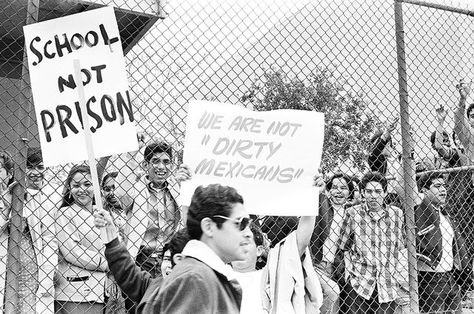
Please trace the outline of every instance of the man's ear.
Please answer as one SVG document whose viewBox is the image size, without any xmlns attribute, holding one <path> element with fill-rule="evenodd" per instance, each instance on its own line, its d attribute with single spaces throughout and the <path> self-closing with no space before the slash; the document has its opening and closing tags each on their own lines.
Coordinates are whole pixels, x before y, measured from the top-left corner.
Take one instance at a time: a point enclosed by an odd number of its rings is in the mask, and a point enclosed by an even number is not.
<svg viewBox="0 0 474 314">
<path fill-rule="evenodd" d="M 174 265 L 177 265 L 184 257 L 184 255 L 180 253 L 176 253 L 173 257 L 173 261 Z"/>
<path fill-rule="evenodd" d="M 148 166 L 148 162 L 145 160 L 143 160 L 140 164 L 142 168 L 142 169 L 146 170 Z"/>
<path fill-rule="evenodd" d="M 213 237 L 213 235 L 215 224 L 210 218 L 207 217 L 202 219 L 200 225 L 201 225 L 201 229 L 203 233 L 203 235 L 205 235 L 208 237 Z"/>
<path fill-rule="evenodd" d="M 264 247 L 262 245 L 258 245 L 256 249 L 257 249 L 256 252 L 257 257 L 259 257 L 263 255 L 265 251 Z"/>
</svg>

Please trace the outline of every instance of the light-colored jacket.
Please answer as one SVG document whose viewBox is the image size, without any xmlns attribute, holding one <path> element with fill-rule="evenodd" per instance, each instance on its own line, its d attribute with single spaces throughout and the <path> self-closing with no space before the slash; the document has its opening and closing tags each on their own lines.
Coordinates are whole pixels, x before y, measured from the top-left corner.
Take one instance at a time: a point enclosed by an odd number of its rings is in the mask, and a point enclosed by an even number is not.
<svg viewBox="0 0 474 314">
<path fill-rule="evenodd" d="M 59 246 L 59 258 L 55 299 L 61 301 L 80 302 L 104 302 L 105 284 L 107 265 L 105 258 L 103 242 L 100 237 L 100 230 L 95 227 L 93 214 L 75 204 L 69 207 L 58 208 L 56 215 L 56 234 Z"/>
<path fill-rule="evenodd" d="M 316 273 L 313 267 L 309 250 L 310 249 L 306 248 L 304 259 L 301 261 L 296 239 L 296 232 L 293 232 L 279 243 L 270 251 L 263 276 L 263 286 L 262 299 L 264 309 L 269 313 L 278 314 L 318 313 L 323 301 L 323 295 L 319 277 Z"/>
<path fill-rule="evenodd" d="M 36 313 L 54 313 L 54 287 L 53 280 L 57 263 L 57 242 L 54 233 L 54 212 L 60 199 L 59 193 L 54 189 L 50 187 L 40 192 L 36 193 L 33 197 L 28 197 L 23 209 L 23 215 L 27 220 L 32 238 L 38 269 L 38 277 L 39 287 L 36 293 L 37 298 L 36 307 Z M 0 219 L 0 308 L 3 308 L 8 250 L 8 234 L 7 227 L 9 220 Z M 6 191 L 2 197 L 0 204 L 0 211 L 11 206 L 11 196 L 10 191 Z M 34 191 L 29 191 L 30 196 Z"/>
<path fill-rule="evenodd" d="M 140 176 L 138 175 L 140 167 L 139 162 L 136 155 L 140 153 L 127 153 L 118 158 L 114 165 L 117 169 L 119 175 L 116 179 L 117 185 L 115 193 L 122 205 L 126 209 L 127 217 L 127 221 L 125 227 L 125 232 L 127 239 L 127 247 L 132 257 L 136 257 L 140 246 L 142 242 L 148 226 L 148 213 L 150 209 L 148 203 L 150 197 L 150 193 L 147 184 L 149 182 L 144 175 Z M 183 224 L 181 219 L 186 214 L 181 212 L 177 202 L 180 187 L 177 181 L 171 175 L 168 180 L 168 188 L 173 199 L 176 203 L 177 214 L 181 217 L 176 222 L 176 227 Z"/>
</svg>

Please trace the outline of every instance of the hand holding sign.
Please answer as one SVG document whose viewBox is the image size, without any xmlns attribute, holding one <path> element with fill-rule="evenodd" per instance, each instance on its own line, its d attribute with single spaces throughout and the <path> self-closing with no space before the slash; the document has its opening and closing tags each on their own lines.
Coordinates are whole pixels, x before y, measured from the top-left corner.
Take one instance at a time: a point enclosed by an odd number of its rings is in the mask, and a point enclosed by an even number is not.
<svg viewBox="0 0 474 314">
<path fill-rule="evenodd" d="M 175 174 L 175 176 L 176 180 L 180 183 L 187 180 L 190 180 L 192 176 L 191 172 L 188 166 L 184 164 L 181 164 L 178 168 Z"/>
</svg>

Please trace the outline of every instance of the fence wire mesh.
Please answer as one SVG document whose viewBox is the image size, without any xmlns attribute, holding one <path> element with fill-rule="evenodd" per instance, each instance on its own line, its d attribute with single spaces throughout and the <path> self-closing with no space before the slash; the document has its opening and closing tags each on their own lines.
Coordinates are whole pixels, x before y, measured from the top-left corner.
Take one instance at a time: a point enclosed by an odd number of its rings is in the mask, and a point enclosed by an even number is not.
<svg viewBox="0 0 474 314">
<path fill-rule="evenodd" d="M 181 212 L 176 202 L 180 187 L 172 180 L 182 160 L 188 101 L 198 99 L 230 103 L 257 110 L 292 109 L 321 111 L 325 114 L 325 139 L 321 166 L 326 182 L 325 191 L 320 195 L 319 212 L 310 244 L 311 257 L 324 294 L 320 313 L 406 313 L 417 313 L 417 302 L 422 313 L 474 313 L 472 278 L 474 195 L 471 161 L 474 155 L 470 86 L 473 73 L 472 3 L 441 2 L 429 8 L 426 2 L 410 1 L 402 4 L 404 29 L 409 120 L 400 119 L 399 78 L 393 1 L 308 1 L 304 0 L 192 1 L 124 0 L 64 1 L 2 1 L 0 49 L 0 190 L 2 197 L 0 204 L 0 303 L 4 313 L 134 313 L 145 291 L 131 287 L 123 277 L 113 277 L 111 260 L 123 253 L 154 279 L 167 275 L 174 264 L 168 255 L 181 252 L 184 239 L 174 235 L 184 224 L 185 212 Z M 28 24 L 94 9 L 105 5 L 114 6 L 121 36 L 141 150 L 102 159 L 98 162 L 104 206 L 111 211 L 126 251 L 106 254 L 90 208 L 84 204 L 92 199 L 89 168 L 72 164 L 49 168 L 43 167 L 21 27 Z M 298 217 L 254 217 L 264 236 L 253 232 L 255 244 L 268 250 L 298 228 Z M 416 255 L 408 249 L 407 230 L 414 230 Z M 403 161 L 415 167 L 416 177 L 404 176 Z M 258 256 L 257 268 L 265 267 L 266 253 Z M 412 195 L 415 209 L 406 208 L 406 195 Z M 414 143 L 410 154 L 402 154 L 402 146 Z M 412 141 L 402 138 L 402 128 L 408 128 Z M 410 270 L 415 270 L 416 278 L 409 278 Z"/>
</svg>

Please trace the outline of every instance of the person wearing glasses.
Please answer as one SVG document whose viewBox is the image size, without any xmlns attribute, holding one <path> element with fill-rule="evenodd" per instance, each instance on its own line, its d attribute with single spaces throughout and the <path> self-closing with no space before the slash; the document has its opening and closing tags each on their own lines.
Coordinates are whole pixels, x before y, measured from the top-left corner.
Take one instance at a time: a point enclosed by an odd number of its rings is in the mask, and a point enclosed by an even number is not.
<svg viewBox="0 0 474 314">
<path fill-rule="evenodd" d="M 105 228 L 107 236 L 106 243 L 106 256 L 119 284 L 136 284 L 135 293 L 131 295 L 132 299 L 136 297 L 141 298 L 137 313 L 239 313 L 242 295 L 242 291 L 229 264 L 234 260 L 245 260 L 250 240 L 249 227 L 251 220 L 245 209 L 242 196 L 233 188 L 217 184 L 213 184 L 206 187 L 200 186 L 195 190 L 187 213 L 186 228 L 189 240 L 178 258 L 173 258 L 175 265 L 172 272 L 163 280 L 159 278 L 153 278 L 137 268 L 132 266 L 123 245 L 120 254 L 113 250 L 113 246 L 118 247 L 120 243 L 117 238 L 117 232 L 109 213 L 103 209 L 95 212 L 95 225 L 99 228 Z M 120 267 L 120 259 L 123 264 L 127 267 Z"/>
<path fill-rule="evenodd" d="M 403 251 L 405 247 L 404 217 L 402 212 L 399 208 L 383 203 L 387 192 L 387 180 L 383 175 L 377 172 L 368 172 L 361 178 L 361 192 L 365 200 L 360 204 L 347 209 L 342 224 L 339 245 L 345 256 L 345 276 L 349 285 L 349 293 L 348 300 L 352 302 L 349 307 L 349 313 L 394 313 L 397 307 L 396 299 L 398 298 L 399 290 L 397 273 L 400 272 L 397 268 Z"/>
<path fill-rule="evenodd" d="M 58 259 L 56 251 L 58 247 L 54 232 L 54 212 L 57 204 L 60 200 L 60 195 L 55 191 L 50 191 L 51 186 L 45 186 L 45 174 L 46 170 L 44 166 L 40 148 L 28 148 L 26 164 L 26 188 L 20 226 L 19 255 L 19 259 L 13 262 L 19 264 L 18 283 L 18 290 L 19 302 L 16 308 L 17 313 L 54 313 L 54 291 L 53 278 Z M 6 266 L 12 261 L 7 261 L 6 250 L 8 246 L 8 239 L 12 231 L 12 226 L 10 221 L 12 213 L 12 191 L 17 182 L 11 182 L 13 178 L 13 160 L 3 153 L 0 158 L 2 168 L 6 167 L 7 177 L 10 183 L 7 189 L 3 191 L 0 203 L 0 244 L 1 250 L 0 277 L 3 281 L 0 285 L 0 312 L 5 312 L 9 305 L 2 302 L 11 302 L 11 300 L 4 300 L 4 291 L 5 285 L 10 279 L 6 277 Z"/>
<path fill-rule="evenodd" d="M 443 175 L 438 173 L 428 173 L 420 177 L 417 183 L 419 189 L 424 193 L 424 198 L 421 204 L 415 208 L 415 219 L 417 234 L 418 279 L 420 310 L 424 313 L 461 313 L 461 286 L 472 284 L 472 270 L 463 238 L 459 232 L 457 224 L 445 207 L 447 195 L 447 191 Z"/>
<path fill-rule="evenodd" d="M 186 225 L 190 239 L 182 253 L 185 257 L 174 268 L 170 275 L 166 277 L 150 309 L 150 313 L 240 313 L 242 290 L 230 265 L 232 261 L 244 260 L 249 250 L 250 238 L 249 225 L 251 220 L 244 206 L 244 201 L 242 197 L 234 188 L 215 184 L 204 187 L 200 185 L 193 194 L 187 215 Z"/>
</svg>

